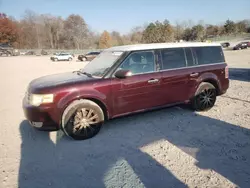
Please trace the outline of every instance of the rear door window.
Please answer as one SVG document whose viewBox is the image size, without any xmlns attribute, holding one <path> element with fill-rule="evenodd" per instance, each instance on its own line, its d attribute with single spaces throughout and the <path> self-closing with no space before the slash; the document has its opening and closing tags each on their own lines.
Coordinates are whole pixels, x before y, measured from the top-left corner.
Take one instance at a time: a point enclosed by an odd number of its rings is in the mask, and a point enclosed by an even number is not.
<svg viewBox="0 0 250 188">
<path fill-rule="evenodd" d="M 178 68 L 186 67 L 186 62 L 185 58 L 184 49 L 182 48 L 173 48 L 169 49 L 165 49 L 161 50 L 162 62 L 162 70 L 166 70 Z"/>
<path fill-rule="evenodd" d="M 195 52 L 197 60 L 199 65 L 213 64 L 225 62 L 224 56 L 221 47 L 217 46 L 210 46 L 208 47 L 194 47 L 193 50 Z"/>
</svg>

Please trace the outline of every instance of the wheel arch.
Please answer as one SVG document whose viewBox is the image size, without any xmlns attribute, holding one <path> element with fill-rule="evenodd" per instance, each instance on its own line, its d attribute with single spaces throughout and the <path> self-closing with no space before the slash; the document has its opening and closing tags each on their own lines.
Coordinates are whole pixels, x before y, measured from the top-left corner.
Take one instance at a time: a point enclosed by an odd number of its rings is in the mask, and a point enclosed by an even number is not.
<svg viewBox="0 0 250 188">
<path fill-rule="evenodd" d="M 219 95 L 220 91 L 219 83 L 214 79 L 210 78 L 206 79 L 205 79 L 200 83 L 205 82 L 207 82 L 213 85 L 216 89 L 216 95 Z"/>
<path fill-rule="evenodd" d="M 97 98 L 91 97 L 85 96 L 87 97 L 81 96 L 83 97 L 78 97 L 71 99 L 73 100 L 66 101 L 68 102 L 63 104 L 65 105 L 61 106 L 61 107 L 60 118 L 59 116 L 60 120 L 59 119 L 61 125 L 62 121 L 62 120 L 64 112 L 68 107 L 69 106 L 75 101 L 78 101 L 84 99 L 89 100 L 96 103 L 98 105 L 99 105 L 102 110 L 103 111 L 105 120 L 108 120 L 109 118 L 109 112 L 107 107 L 104 102 Z"/>
<path fill-rule="evenodd" d="M 198 89 L 198 86 L 203 82 L 207 82 L 213 85 L 216 89 L 216 94 L 219 95 L 221 90 L 220 77 L 216 74 L 218 73 L 211 72 L 208 72 L 201 74 L 199 78 L 198 79 L 198 83 L 199 83 L 196 89 Z"/>
</svg>

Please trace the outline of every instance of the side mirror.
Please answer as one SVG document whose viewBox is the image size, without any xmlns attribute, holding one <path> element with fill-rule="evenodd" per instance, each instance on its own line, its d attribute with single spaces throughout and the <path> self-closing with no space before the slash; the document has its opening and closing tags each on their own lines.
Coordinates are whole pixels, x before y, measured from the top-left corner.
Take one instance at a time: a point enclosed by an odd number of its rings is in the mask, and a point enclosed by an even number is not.
<svg viewBox="0 0 250 188">
<path fill-rule="evenodd" d="M 115 77 L 121 79 L 123 79 L 132 75 L 132 72 L 129 70 L 119 70 L 115 73 Z"/>
</svg>

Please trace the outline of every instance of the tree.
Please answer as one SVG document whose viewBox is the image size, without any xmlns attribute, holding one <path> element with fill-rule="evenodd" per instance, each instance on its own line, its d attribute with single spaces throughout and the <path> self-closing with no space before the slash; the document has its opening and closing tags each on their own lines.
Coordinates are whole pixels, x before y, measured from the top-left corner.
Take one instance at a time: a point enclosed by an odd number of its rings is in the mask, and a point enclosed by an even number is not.
<svg viewBox="0 0 250 188">
<path fill-rule="evenodd" d="M 12 45 L 13 43 L 17 41 L 18 37 L 18 30 L 16 25 L 15 22 L 8 18 L 6 14 L 0 13 L 0 43 L 8 43 Z"/>
<path fill-rule="evenodd" d="M 187 41 L 191 41 L 192 39 L 192 30 L 190 28 L 186 28 L 183 33 L 183 37 L 182 35 L 183 40 Z"/>
<path fill-rule="evenodd" d="M 88 41 L 89 31 L 87 25 L 84 20 L 81 16 L 72 14 L 65 20 L 64 25 L 65 32 L 66 36 L 68 42 L 74 45 L 75 48 L 79 49 L 86 48 L 88 45 L 89 47 Z"/>
<path fill-rule="evenodd" d="M 109 33 L 105 30 L 100 37 L 99 42 L 99 48 L 102 49 L 108 48 L 111 47 L 112 43 L 112 39 Z"/>
<path fill-rule="evenodd" d="M 60 45 L 60 40 L 64 33 L 63 28 L 63 21 L 61 17 L 55 17 L 51 15 L 41 15 L 43 21 L 44 27 L 45 38 L 44 36 L 45 42 L 44 40 L 45 44 L 47 42 L 46 46 L 47 46 L 52 49 L 56 49 L 60 48 L 61 44 Z"/>
<path fill-rule="evenodd" d="M 206 28 L 206 35 L 207 37 L 214 36 L 218 36 L 220 34 L 220 30 L 218 26 L 214 25 L 208 25 Z"/>
<path fill-rule="evenodd" d="M 240 21 L 236 23 L 237 32 L 239 33 L 243 33 L 247 32 L 247 21 L 245 20 L 241 21 Z"/>
<path fill-rule="evenodd" d="M 193 26 L 191 30 L 192 34 L 191 40 L 202 41 L 205 39 L 205 30 L 203 26 L 199 24 L 194 26 Z"/>
<path fill-rule="evenodd" d="M 236 32 L 236 26 L 234 22 L 228 19 L 225 23 L 224 25 L 224 29 L 226 34 L 231 34 Z"/>
<path fill-rule="evenodd" d="M 174 39 L 174 32 L 173 28 L 170 24 L 168 20 L 164 20 L 164 22 L 160 23 L 162 22 L 157 21 L 154 23 L 150 23 L 146 29 L 144 31 L 142 37 L 142 41 L 146 43 L 157 43 L 168 42 L 172 42 Z"/>
<path fill-rule="evenodd" d="M 156 42 L 156 39 L 154 33 L 157 34 L 155 33 L 156 29 L 156 25 L 154 23 L 150 23 L 144 31 L 142 37 L 142 41 L 146 43 L 149 43 Z"/>
<path fill-rule="evenodd" d="M 182 39 L 184 30 L 184 26 L 180 23 L 177 21 L 174 28 L 175 40 L 179 41 L 180 40 Z"/>
<path fill-rule="evenodd" d="M 131 43 L 136 44 L 141 42 L 142 40 L 143 30 L 144 32 L 145 28 L 138 26 L 140 27 L 136 27 L 132 29 L 130 35 L 130 39 Z"/>
<path fill-rule="evenodd" d="M 112 45 L 114 46 L 118 46 L 123 45 L 123 41 L 121 36 L 119 32 L 115 31 L 114 30 L 111 34 L 112 41 Z"/>
<path fill-rule="evenodd" d="M 25 12 L 23 18 L 19 22 L 18 27 L 20 32 L 19 33 L 19 40 L 18 42 L 20 47 L 23 48 L 38 48 L 42 47 L 41 37 L 44 33 L 43 32 L 43 28 L 39 15 L 34 12 L 28 10 L 26 11 Z"/>
</svg>

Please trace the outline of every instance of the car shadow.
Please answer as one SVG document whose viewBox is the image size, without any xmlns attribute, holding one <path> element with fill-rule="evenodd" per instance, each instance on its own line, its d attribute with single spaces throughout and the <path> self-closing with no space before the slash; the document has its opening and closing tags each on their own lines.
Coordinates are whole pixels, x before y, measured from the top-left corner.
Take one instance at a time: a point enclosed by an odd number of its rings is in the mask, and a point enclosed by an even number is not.
<svg viewBox="0 0 250 188">
<path fill-rule="evenodd" d="M 250 69 L 246 68 L 229 68 L 229 78 L 233 80 L 245 81 L 249 82 L 250 80 Z"/>
<path fill-rule="evenodd" d="M 20 131 L 22 136 L 21 157 L 19 172 L 19 187 L 65 187 L 188 187 L 185 183 L 181 181 L 165 167 L 158 162 L 151 156 L 145 152 L 143 152 L 141 148 L 157 141 L 166 140 L 197 160 L 197 167 L 204 169 L 211 169 L 223 176 L 240 187 L 248 187 L 250 180 L 250 130 L 222 121 L 199 115 L 184 108 L 176 107 L 161 110 L 115 119 L 107 122 L 99 134 L 95 137 L 91 139 L 83 141 L 72 141 L 64 136 L 58 136 L 57 142 L 53 143 L 50 138 L 48 132 L 40 132 L 35 130 L 28 125 L 27 121 L 23 121 L 20 125 Z"/>
</svg>

